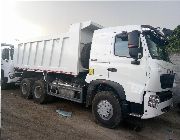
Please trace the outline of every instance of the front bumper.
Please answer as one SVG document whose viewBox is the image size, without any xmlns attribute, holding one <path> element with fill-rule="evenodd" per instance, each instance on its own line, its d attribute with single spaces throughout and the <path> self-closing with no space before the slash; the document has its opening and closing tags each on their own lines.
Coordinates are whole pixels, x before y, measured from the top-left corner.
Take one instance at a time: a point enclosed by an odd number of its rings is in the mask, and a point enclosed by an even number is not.
<svg viewBox="0 0 180 140">
<path fill-rule="evenodd" d="M 157 104 L 156 108 L 155 108 L 148 106 L 148 103 L 150 95 L 155 95 L 156 93 L 151 92 L 147 92 L 144 97 L 144 112 L 141 118 L 144 119 L 152 118 L 160 115 L 168 111 L 169 111 L 173 104 L 173 100 L 172 98 L 168 98 L 165 100 L 164 100 L 158 104 Z"/>
</svg>

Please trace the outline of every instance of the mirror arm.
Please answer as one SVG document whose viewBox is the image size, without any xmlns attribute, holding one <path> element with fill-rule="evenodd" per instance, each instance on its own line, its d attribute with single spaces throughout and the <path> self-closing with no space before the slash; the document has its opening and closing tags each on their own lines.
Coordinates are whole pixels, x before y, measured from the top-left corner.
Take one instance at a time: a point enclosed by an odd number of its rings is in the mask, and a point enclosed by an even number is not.
<svg viewBox="0 0 180 140">
<path fill-rule="evenodd" d="M 136 60 L 131 61 L 131 64 L 138 65 L 140 64 L 140 60 L 139 62 L 138 59 L 134 59 Z"/>
</svg>

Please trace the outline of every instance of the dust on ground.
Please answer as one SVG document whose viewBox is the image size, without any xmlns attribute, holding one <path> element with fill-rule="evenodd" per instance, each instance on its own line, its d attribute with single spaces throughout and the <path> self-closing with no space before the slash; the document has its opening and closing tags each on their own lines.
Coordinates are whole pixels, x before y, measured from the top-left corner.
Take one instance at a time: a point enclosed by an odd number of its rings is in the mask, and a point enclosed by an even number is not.
<svg viewBox="0 0 180 140">
<path fill-rule="evenodd" d="M 155 118 L 146 120 L 137 120 L 133 118 L 129 118 L 129 120 L 123 123 L 115 129 L 111 129 L 105 128 L 99 125 L 94 122 L 92 117 L 90 108 L 85 108 L 84 105 L 65 100 L 59 100 L 53 103 L 44 105 L 40 105 L 33 102 L 33 100 L 27 100 L 20 97 L 20 89 L 15 89 L 13 90 L 1 90 L 2 100 L 2 108 L 1 112 L 2 114 L 2 118 L 1 139 L 4 140 L 54 140 L 58 139 L 59 140 L 63 139 L 72 140 L 81 140 L 79 139 L 88 140 L 96 139 L 99 140 L 111 140 L 109 139 L 118 140 L 124 139 L 127 140 L 151 140 L 167 140 L 171 138 L 174 140 L 178 140 L 180 137 L 180 109 L 176 108 L 165 114 Z M 57 114 L 56 109 L 61 109 L 72 112 L 72 117 L 66 118 L 61 117 Z M 139 131 L 134 131 L 138 128 L 140 128 Z"/>
</svg>

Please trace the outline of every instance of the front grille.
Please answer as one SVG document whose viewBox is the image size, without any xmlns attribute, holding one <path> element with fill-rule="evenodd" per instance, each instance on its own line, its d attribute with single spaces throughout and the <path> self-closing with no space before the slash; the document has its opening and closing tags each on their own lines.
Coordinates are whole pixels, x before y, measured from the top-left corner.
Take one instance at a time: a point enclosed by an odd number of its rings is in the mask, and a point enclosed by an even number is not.
<svg viewBox="0 0 180 140">
<path fill-rule="evenodd" d="M 156 93 L 159 97 L 160 98 L 160 102 L 163 102 L 168 100 L 172 98 L 172 96 L 173 96 L 171 91 L 166 91 L 162 92 L 158 92 Z"/>
<path fill-rule="evenodd" d="M 173 86 L 174 79 L 175 75 L 173 74 L 162 74 L 160 77 L 161 88 L 164 89 L 168 88 L 172 88 Z"/>
<path fill-rule="evenodd" d="M 22 76 L 22 72 L 16 72 L 15 75 L 15 77 L 21 77 Z"/>
</svg>

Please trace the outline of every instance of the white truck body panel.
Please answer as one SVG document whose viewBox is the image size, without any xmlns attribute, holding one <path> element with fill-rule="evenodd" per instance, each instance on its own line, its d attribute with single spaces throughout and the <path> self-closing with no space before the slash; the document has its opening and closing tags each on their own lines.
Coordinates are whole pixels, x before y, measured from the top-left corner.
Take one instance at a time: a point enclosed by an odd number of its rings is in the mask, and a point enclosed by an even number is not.
<svg viewBox="0 0 180 140">
<path fill-rule="evenodd" d="M 4 45 L 6 46 L 1 46 L 1 74 L 3 70 L 3 77 L 6 77 L 7 79 L 6 83 L 14 83 L 19 79 L 16 77 L 14 77 L 14 63 L 13 58 L 10 57 L 12 57 L 10 53 L 11 47 L 9 47 L 13 45 Z M 8 49 L 9 50 L 8 53 L 9 59 L 2 59 L 2 55 L 4 54 L 2 54 L 4 49 Z"/>
<path fill-rule="evenodd" d="M 84 70 L 81 65 L 80 60 L 80 53 L 82 48 L 84 44 L 92 42 L 93 32 L 98 29 L 102 28 L 103 27 L 99 25 L 90 21 L 86 22 L 73 24 L 70 27 L 69 32 L 62 34 L 61 34 L 54 36 L 43 37 L 30 40 L 23 41 L 16 46 L 15 47 L 15 62 L 14 60 L 15 67 L 23 69 L 34 70 L 42 71 L 44 70 L 59 73 L 64 73 L 74 75 L 78 75 L 78 73 Z"/>
</svg>

